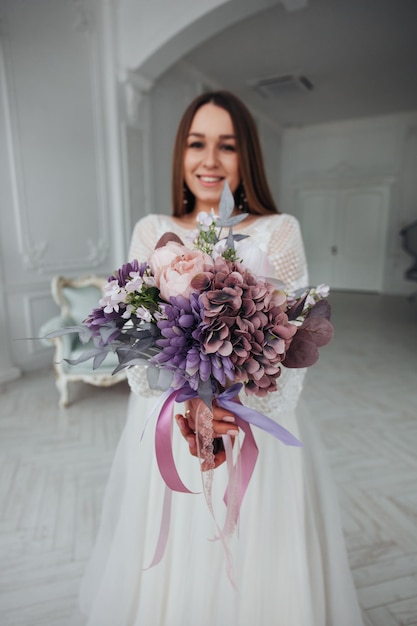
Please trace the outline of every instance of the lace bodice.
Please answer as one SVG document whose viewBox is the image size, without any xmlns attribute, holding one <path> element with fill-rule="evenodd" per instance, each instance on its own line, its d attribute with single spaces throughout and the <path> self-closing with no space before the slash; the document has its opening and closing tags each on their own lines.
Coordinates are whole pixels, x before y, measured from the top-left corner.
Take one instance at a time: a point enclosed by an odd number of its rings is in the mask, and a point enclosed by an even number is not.
<svg viewBox="0 0 417 626">
<path fill-rule="evenodd" d="M 250 235 L 252 241 L 267 254 L 275 270 L 275 277 L 283 281 L 289 290 L 305 287 L 308 283 L 308 275 L 304 249 L 298 221 L 295 217 L 287 214 L 281 214 L 260 218 L 246 226 L 241 224 L 233 229 L 234 233 L 239 233 Z M 187 244 L 192 233 L 189 229 L 182 227 L 169 216 L 151 214 L 138 221 L 134 229 L 129 254 L 129 260 L 136 258 L 141 261 L 146 260 L 161 236 L 168 231 L 174 232 Z"/>
<path fill-rule="evenodd" d="M 234 232 L 250 235 L 252 241 L 267 254 L 273 266 L 276 278 L 284 282 L 288 290 L 295 290 L 308 286 L 308 275 L 305 254 L 299 224 L 296 218 L 287 214 L 279 214 L 260 218 L 246 226 L 241 224 L 233 228 Z M 175 232 L 187 245 L 193 232 L 181 226 L 169 216 L 152 214 L 138 221 L 134 229 L 129 254 L 129 260 L 136 259 L 143 262 L 148 258 L 160 237 L 168 231 Z M 302 386 L 304 370 L 289 370 L 282 368 L 283 372 L 278 381 L 278 391 L 264 398 L 248 397 L 243 394 L 242 402 L 266 413 L 271 414 L 295 408 Z M 138 394 L 148 396 L 154 393 L 149 389 L 144 368 L 136 367 L 128 369 L 128 378 L 133 391 Z"/>
</svg>

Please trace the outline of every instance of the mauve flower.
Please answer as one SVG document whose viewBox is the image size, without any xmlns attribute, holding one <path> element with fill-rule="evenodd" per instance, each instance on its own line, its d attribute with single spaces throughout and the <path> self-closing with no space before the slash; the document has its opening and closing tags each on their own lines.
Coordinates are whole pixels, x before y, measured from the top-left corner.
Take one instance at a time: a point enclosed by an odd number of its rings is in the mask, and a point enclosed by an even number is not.
<svg viewBox="0 0 417 626">
<path fill-rule="evenodd" d="M 290 323 L 284 310 L 286 301 L 286 295 L 266 280 L 260 280 L 250 271 L 241 264 L 217 258 L 214 264 L 214 271 L 209 288 L 200 294 L 200 301 L 203 308 L 201 330 L 204 352 L 228 357 L 234 368 L 234 379 L 243 382 L 247 393 L 263 395 L 276 388 L 276 379 L 280 374 L 280 364 L 285 357 L 286 351 L 297 329 Z"/>
</svg>

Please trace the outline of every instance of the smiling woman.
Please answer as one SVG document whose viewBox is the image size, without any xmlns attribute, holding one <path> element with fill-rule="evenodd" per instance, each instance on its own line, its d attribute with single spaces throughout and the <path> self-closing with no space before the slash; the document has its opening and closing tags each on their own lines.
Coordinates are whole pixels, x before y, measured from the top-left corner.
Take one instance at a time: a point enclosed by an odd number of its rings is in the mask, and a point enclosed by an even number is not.
<svg viewBox="0 0 417 626">
<path fill-rule="evenodd" d="M 197 300 L 205 311 L 222 310 L 219 327 L 207 316 L 202 320 L 218 343 L 210 345 L 192 362 L 212 373 L 223 363 L 236 363 L 240 371 L 257 372 L 256 393 L 249 388 L 226 410 L 215 395 L 207 444 L 212 446 L 213 464 L 207 479 L 199 472 L 208 468 L 197 459 L 200 440 L 196 433 L 199 415 L 209 410 L 199 397 L 178 406 L 172 451 L 180 473 L 194 494 L 173 493 L 169 535 L 165 534 L 166 548 L 159 553 L 158 523 L 171 497 L 165 490 L 156 459 L 152 421 L 146 421 L 156 406 L 143 369 L 136 366 L 127 371 L 132 390 L 126 426 L 117 450 L 103 504 L 102 518 L 97 541 L 82 585 L 81 606 L 89 616 L 87 626 L 208 626 L 224 624 L 237 626 L 360 626 L 362 621 L 348 563 L 330 477 L 323 466 L 322 448 L 304 427 L 299 402 L 305 370 L 274 367 L 273 348 L 259 353 L 268 317 L 262 314 L 258 286 L 265 295 L 265 311 L 269 311 L 278 291 L 264 292 L 258 271 L 252 289 L 245 274 L 248 262 L 236 263 L 232 272 L 223 258 L 205 299 Z M 187 242 L 195 226 L 197 213 L 217 208 L 226 180 L 234 194 L 234 213 L 239 215 L 241 203 L 247 213 L 236 216 L 234 231 L 269 258 L 272 276 L 284 282 L 289 293 L 308 285 L 307 267 L 298 221 L 291 215 L 278 213 L 267 185 L 254 121 L 244 104 L 227 91 L 202 94 L 189 105 L 180 123 L 174 154 L 173 181 L 173 218 L 152 213 L 135 224 L 129 259 L 157 259 L 168 251 L 153 251 L 167 231 Z M 239 533 L 222 505 L 226 486 L 232 502 L 237 487 L 227 481 L 233 461 L 230 453 L 252 440 L 236 413 L 255 408 L 302 440 L 304 448 L 284 446 L 267 432 L 257 429 L 255 436 L 259 454 L 240 509 Z M 193 355 L 189 319 L 192 310 L 186 298 L 179 315 L 166 313 L 164 348 L 173 360 Z M 177 286 L 179 299 L 190 289 L 196 298 L 195 282 L 173 282 L 172 275 L 181 263 L 193 265 L 195 258 L 176 255 L 164 280 L 168 298 Z M 229 342 L 227 328 L 234 323 L 231 312 L 245 289 L 250 295 L 236 323 L 236 337 Z M 211 492 L 215 515 L 200 489 L 212 480 Z M 229 455 L 212 443 L 217 439 L 229 447 Z M 274 328 L 271 341 L 284 336 Z M 196 278 L 200 280 L 206 268 L 199 267 Z M 257 355 L 266 357 L 258 369 Z M 247 474 L 247 466 L 242 465 L 241 474 Z"/>
<path fill-rule="evenodd" d="M 228 112 L 212 103 L 208 103 L 198 110 L 191 125 L 187 140 L 184 158 L 184 180 L 189 192 L 193 194 L 196 199 L 193 212 L 189 215 L 194 219 L 199 211 L 208 211 L 219 204 L 220 196 L 224 186 L 224 181 L 227 180 L 232 192 L 236 192 L 240 180 L 239 161 L 233 124 Z"/>
<path fill-rule="evenodd" d="M 245 105 L 230 92 L 206 92 L 195 99 L 185 111 L 178 128 L 174 150 L 172 189 L 173 215 L 177 217 L 186 217 L 190 225 L 195 223 L 195 205 L 202 202 L 212 193 L 213 202 L 208 208 L 217 208 L 223 184 L 217 184 L 217 178 L 227 179 L 234 196 L 237 210 L 243 210 L 251 215 L 267 215 L 279 213 L 269 188 L 265 173 L 263 157 L 255 123 L 251 114 Z M 200 178 L 194 189 L 202 191 L 196 196 L 189 185 L 196 175 L 203 175 L 203 183 Z M 203 187 L 204 180 L 207 186 L 212 185 L 214 187 Z"/>
</svg>

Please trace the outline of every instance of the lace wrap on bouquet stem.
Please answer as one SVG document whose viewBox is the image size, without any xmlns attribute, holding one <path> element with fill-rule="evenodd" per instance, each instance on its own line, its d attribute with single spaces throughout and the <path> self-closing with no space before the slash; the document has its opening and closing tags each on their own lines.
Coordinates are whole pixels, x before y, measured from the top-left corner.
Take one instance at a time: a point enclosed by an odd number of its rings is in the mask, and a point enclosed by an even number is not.
<svg viewBox="0 0 417 626">
<path fill-rule="evenodd" d="M 230 534 L 229 529 L 226 524 L 222 530 L 217 521 L 213 506 L 212 491 L 215 465 L 214 442 L 213 417 L 213 412 L 203 403 L 198 403 L 196 410 L 196 432 L 197 452 L 200 463 L 200 467 L 203 491 L 209 511 L 215 523 L 218 533 L 216 539 L 220 539 L 223 545 L 225 552 L 227 573 L 230 580 L 234 586 L 232 570 L 232 562 L 227 539 Z M 229 476 L 229 482 L 231 477 Z"/>
</svg>

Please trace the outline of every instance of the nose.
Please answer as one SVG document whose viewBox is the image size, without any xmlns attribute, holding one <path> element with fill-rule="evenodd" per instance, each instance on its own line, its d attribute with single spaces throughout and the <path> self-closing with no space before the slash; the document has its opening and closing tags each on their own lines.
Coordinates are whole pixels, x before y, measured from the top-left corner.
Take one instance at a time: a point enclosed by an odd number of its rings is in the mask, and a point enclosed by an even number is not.
<svg viewBox="0 0 417 626">
<path fill-rule="evenodd" d="M 206 167 L 211 168 L 216 167 L 218 163 L 217 154 L 215 146 L 207 146 L 206 150 L 205 151 L 203 159 L 203 163 Z"/>
</svg>

